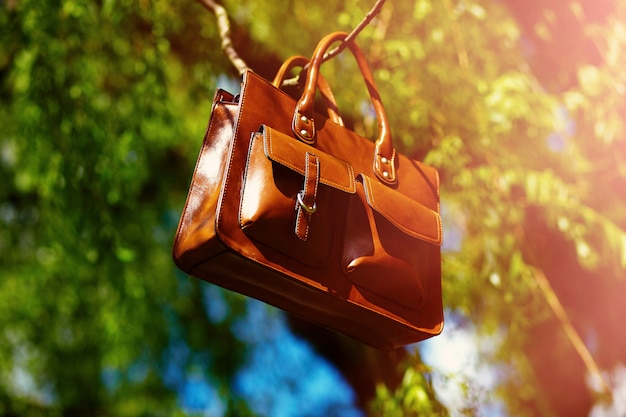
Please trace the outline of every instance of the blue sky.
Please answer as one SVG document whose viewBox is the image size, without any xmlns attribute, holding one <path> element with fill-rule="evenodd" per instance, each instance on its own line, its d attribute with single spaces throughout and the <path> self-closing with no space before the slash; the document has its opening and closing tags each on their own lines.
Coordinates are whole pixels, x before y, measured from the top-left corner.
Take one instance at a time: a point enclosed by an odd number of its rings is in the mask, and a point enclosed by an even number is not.
<svg viewBox="0 0 626 417">
<path fill-rule="evenodd" d="M 250 346 L 249 354 L 243 367 L 234 377 L 231 389 L 231 395 L 245 399 L 254 412 L 261 416 L 282 417 L 329 416 L 361 417 L 365 416 L 354 406 L 355 394 L 336 369 L 323 358 L 316 354 L 308 343 L 291 333 L 282 312 L 254 299 L 247 299 L 247 314 L 233 325 L 233 331 L 238 338 Z M 210 381 L 200 373 L 184 376 L 172 368 L 165 378 L 178 387 L 180 405 L 190 415 L 219 417 L 225 414 L 225 399 L 220 397 Z M 203 283 L 207 300 L 207 313 L 210 319 L 220 321 L 228 312 L 228 307 L 222 296 L 223 289 L 210 284 Z M 179 346 L 171 351 L 175 357 L 177 350 L 185 350 L 185 346 Z"/>
</svg>

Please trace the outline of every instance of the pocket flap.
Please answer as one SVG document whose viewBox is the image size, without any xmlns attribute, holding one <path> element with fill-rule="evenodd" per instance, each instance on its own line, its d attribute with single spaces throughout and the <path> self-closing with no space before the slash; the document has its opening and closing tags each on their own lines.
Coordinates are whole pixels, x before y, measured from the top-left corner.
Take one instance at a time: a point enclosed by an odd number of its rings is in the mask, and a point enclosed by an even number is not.
<svg viewBox="0 0 626 417">
<path fill-rule="evenodd" d="M 303 175 L 305 175 L 305 165 L 306 161 L 305 156 L 307 152 L 315 155 L 319 158 L 320 164 L 320 182 L 326 185 L 351 194 L 355 193 L 356 189 L 356 183 L 353 167 L 348 163 L 267 126 L 262 126 L 262 130 L 264 143 L 264 151 L 267 158 Z"/>
<path fill-rule="evenodd" d="M 408 197 L 381 183 L 366 176 L 361 174 L 359 176 L 363 183 L 367 201 L 370 207 L 384 217 L 397 228 L 408 235 L 439 246 L 442 244 L 442 226 L 440 214 L 434 210 L 430 209 Z"/>
</svg>

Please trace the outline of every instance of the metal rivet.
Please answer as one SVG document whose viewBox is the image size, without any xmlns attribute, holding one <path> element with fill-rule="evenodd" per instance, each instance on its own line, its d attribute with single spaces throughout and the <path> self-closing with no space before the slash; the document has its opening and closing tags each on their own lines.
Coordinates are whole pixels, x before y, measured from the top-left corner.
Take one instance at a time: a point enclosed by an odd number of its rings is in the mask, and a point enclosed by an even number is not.
<svg viewBox="0 0 626 417">
<path fill-rule="evenodd" d="M 309 119 L 305 116 L 304 115 L 300 117 L 300 119 L 303 123 L 307 124 L 309 123 Z"/>
<path fill-rule="evenodd" d="M 385 157 L 381 157 L 381 162 L 384 164 L 388 164 L 389 162 L 389 160 Z"/>
<path fill-rule="evenodd" d="M 304 137 L 309 137 L 309 134 L 307 130 L 303 129 L 300 132 L 300 134 Z"/>
<path fill-rule="evenodd" d="M 390 175 L 390 173 L 386 171 L 385 170 L 382 174 L 384 178 L 389 179 Z"/>
</svg>

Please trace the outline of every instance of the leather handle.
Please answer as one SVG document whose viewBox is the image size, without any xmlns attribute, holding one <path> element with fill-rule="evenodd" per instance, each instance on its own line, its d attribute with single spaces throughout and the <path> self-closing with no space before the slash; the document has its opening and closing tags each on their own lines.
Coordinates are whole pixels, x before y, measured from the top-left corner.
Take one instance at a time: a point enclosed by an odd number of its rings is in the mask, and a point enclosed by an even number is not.
<svg viewBox="0 0 626 417">
<path fill-rule="evenodd" d="M 388 120 L 383 104 L 366 60 L 361 50 L 356 43 L 350 42 L 346 44 L 356 60 L 362 76 L 364 80 L 376 113 L 379 125 L 379 135 L 375 143 L 375 154 L 373 158 L 373 170 L 378 179 L 387 184 L 395 184 L 397 180 L 395 168 L 395 160 L 396 152 L 394 147 Z M 310 144 L 314 144 L 316 135 L 313 109 L 313 105 L 320 72 L 320 68 L 324 60 L 324 55 L 333 43 L 345 40 L 347 33 L 335 32 L 324 37 L 318 44 L 311 58 L 303 93 L 296 106 L 292 123 L 293 132 L 301 140 Z"/>
<path fill-rule="evenodd" d="M 339 112 L 334 95 L 328 83 L 321 73 L 316 84 L 324 101 L 329 119 L 340 126 L 344 126 L 344 122 L 339 113 Z M 304 68 L 309 63 L 309 59 L 303 56 L 294 55 L 285 60 L 277 72 L 272 82 L 272 83 L 276 88 L 280 88 L 288 73 L 295 68 Z"/>
</svg>

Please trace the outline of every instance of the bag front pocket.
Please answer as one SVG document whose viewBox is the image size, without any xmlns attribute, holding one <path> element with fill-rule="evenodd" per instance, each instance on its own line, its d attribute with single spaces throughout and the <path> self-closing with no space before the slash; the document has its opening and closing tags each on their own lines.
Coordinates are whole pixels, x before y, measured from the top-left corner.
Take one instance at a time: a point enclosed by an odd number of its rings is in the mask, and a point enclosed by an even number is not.
<svg viewBox="0 0 626 417">
<path fill-rule="evenodd" d="M 379 304 L 382 297 L 391 312 L 395 310 L 394 305 L 411 310 L 419 310 L 429 291 L 429 281 L 439 282 L 439 270 L 432 267 L 437 264 L 440 255 L 441 233 L 441 222 L 439 214 L 384 185 L 360 174 L 355 196 L 351 196 L 345 228 L 345 240 L 342 256 L 342 262 L 345 276 L 359 289 L 365 298 L 375 298 Z"/>
<path fill-rule="evenodd" d="M 349 191 L 354 188 L 354 177 L 350 165 L 270 128 L 264 126 L 260 132 L 255 134 L 251 141 L 241 198 L 239 217 L 241 227 L 245 234 L 258 244 L 260 250 L 271 249 L 311 267 L 322 267 L 329 264 L 340 243 L 341 233 Z"/>
</svg>

